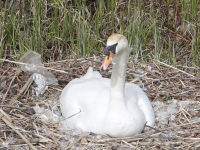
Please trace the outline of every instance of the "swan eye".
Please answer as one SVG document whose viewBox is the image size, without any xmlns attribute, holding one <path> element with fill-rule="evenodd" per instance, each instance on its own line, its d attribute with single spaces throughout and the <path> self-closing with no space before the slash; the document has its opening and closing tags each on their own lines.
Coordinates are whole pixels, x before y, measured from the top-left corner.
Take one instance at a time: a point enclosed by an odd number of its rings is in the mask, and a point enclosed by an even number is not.
<svg viewBox="0 0 200 150">
<path fill-rule="evenodd" d="M 116 46 L 119 44 L 117 43 L 106 47 L 104 51 L 104 54 L 108 56 L 108 60 L 109 59 L 109 55 L 111 51 L 113 54 L 116 54 Z"/>
</svg>

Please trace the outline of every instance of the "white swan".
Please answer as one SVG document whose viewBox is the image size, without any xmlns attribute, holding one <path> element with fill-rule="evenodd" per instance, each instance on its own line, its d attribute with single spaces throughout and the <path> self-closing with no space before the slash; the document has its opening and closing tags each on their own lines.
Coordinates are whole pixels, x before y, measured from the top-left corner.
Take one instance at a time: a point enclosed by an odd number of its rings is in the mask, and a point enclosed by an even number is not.
<svg viewBox="0 0 200 150">
<path fill-rule="evenodd" d="M 65 122 L 67 127 L 100 134 L 107 134 L 114 137 L 118 137 L 131 136 L 140 133 L 143 129 L 146 122 L 148 126 L 153 126 L 155 121 L 154 111 L 153 110 L 150 102 L 146 95 L 139 86 L 129 83 L 125 83 L 126 68 L 127 64 L 127 59 L 129 52 L 128 42 L 125 36 L 118 34 L 113 34 L 108 38 L 107 42 L 107 46 L 104 52 L 106 56 L 102 65 L 101 68 L 105 70 L 108 66 L 114 56 L 113 63 L 113 67 L 111 80 L 106 78 L 102 78 L 102 77 L 98 71 L 93 72 L 92 68 L 89 68 L 85 76 L 73 80 L 66 86 L 62 92 L 60 100 L 60 104 L 62 115 L 66 118 Z"/>
</svg>

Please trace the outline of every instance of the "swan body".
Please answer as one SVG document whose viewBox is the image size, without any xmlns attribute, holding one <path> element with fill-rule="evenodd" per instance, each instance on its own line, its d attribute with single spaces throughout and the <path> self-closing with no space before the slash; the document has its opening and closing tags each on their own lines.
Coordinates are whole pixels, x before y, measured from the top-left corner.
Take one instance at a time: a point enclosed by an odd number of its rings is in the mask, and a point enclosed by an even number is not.
<svg viewBox="0 0 200 150">
<path fill-rule="evenodd" d="M 103 78 L 98 71 L 94 71 L 90 67 L 87 72 L 83 77 L 72 80 L 63 90 L 60 99 L 60 104 L 62 115 L 66 118 L 65 122 L 67 127 L 74 129 L 79 129 L 85 132 L 91 132 L 101 134 L 107 134 L 114 137 L 122 137 L 135 135 L 139 133 L 144 129 L 145 123 L 150 126 L 153 126 L 155 121 L 154 111 L 148 98 L 139 86 L 131 83 L 125 83 L 126 68 L 127 64 L 127 59 L 129 52 L 128 42 L 126 38 L 122 35 L 118 34 L 113 34 L 108 38 L 107 42 L 107 46 L 104 52 L 106 56 L 103 63 L 101 67 L 102 69 L 106 70 L 108 66 L 111 61 L 113 62 L 113 67 L 111 79 Z"/>
</svg>

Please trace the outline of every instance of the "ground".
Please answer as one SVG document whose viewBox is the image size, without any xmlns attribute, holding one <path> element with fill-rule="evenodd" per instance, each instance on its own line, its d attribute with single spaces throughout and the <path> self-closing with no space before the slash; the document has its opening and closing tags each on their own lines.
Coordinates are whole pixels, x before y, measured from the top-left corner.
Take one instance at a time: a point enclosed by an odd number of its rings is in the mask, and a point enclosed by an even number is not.
<svg viewBox="0 0 200 150">
<path fill-rule="evenodd" d="M 49 70 L 58 80 L 58 85 L 54 86 L 50 85 L 43 95 L 36 96 L 34 89 L 36 84 L 30 80 L 31 74 L 21 71 L 19 67 L 13 63 L 5 62 L 1 64 L 0 73 L 0 91 L 1 96 L 0 103 L 0 124 L 1 128 L 0 137 L 0 148 L 3 149 L 64 149 L 176 149 L 196 149 L 200 148 L 200 135 L 199 131 L 200 125 L 200 81 L 196 72 L 195 68 L 182 67 L 176 68 L 159 61 L 155 61 L 143 63 L 133 63 L 130 57 L 128 64 L 126 81 L 138 84 L 147 94 L 155 111 L 156 119 L 155 129 L 146 128 L 145 132 L 133 137 L 119 138 L 113 138 L 108 136 L 96 135 L 92 133 L 84 133 L 64 129 L 62 122 L 63 119 L 60 113 L 59 102 L 59 97 L 64 86 L 73 79 L 81 76 L 85 74 L 89 66 L 99 71 L 99 67 L 103 58 L 101 57 L 93 57 L 85 59 L 86 58 L 49 63 L 44 66 L 55 70 Z M 102 77 L 110 78 L 112 72 L 108 71 L 101 71 Z M 63 69 L 66 73 L 59 71 Z"/>
</svg>

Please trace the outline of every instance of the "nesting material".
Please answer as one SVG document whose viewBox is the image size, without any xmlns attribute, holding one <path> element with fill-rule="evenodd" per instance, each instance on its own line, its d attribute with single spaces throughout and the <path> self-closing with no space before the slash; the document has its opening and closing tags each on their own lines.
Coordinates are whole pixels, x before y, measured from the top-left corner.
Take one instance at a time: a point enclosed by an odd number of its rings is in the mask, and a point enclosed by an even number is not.
<svg viewBox="0 0 200 150">
<path fill-rule="evenodd" d="M 118 138 L 113 138 L 107 135 L 98 135 L 91 133 L 83 133 L 79 131 L 67 129 L 63 127 L 62 120 L 68 119 L 61 116 L 60 109 L 59 98 L 61 91 L 69 81 L 75 78 L 83 76 L 87 71 L 88 67 L 92 67 L 98 71 L 103 59 L 99 57 L 92 58 L 56 62 L 45 64 L 45 66 L 53 69 L 55 71 L 50 71 L 58 78 L 59 86 L 51 85 L 42 95 L 36 96 L 33 91 L 34 83 L 27 87 L 26 91 L 16 100 L 14 105 L 9 105 L 9 103 L 14 96 L 18 94 L 21 88 L 28 80 L 31 75 L 24 72 L 18 75 L 12 80 L 17 70 L 16 68 L 10 67 L 12 63 L 5 63 L 0 71 L 0 83 L 5 83 L 0 86 L 0 104 L 1 109 L 0 124 L 1 128 L 0 137 L 0 149 L 18 149 L 16 148 L 26 149 L 27 147 L 35 149 L 175 149 L 196 149 L 200 148 L 200 135 L 199 131 L 200 125 L 200 81 L 197 75 L 192 72 L 200 72 L 194 68 L 188 68 L 186 67 L 178 69 L 158 62 L 144 63 L 138 63 L 128 62 L 126 82 L 133 82 L 139 85 L 147 94 L 155 110 L 156 120 L 155 128 L 159 130 L 146 128 L 144 133 L 132 137 Z M 112 72 L 106 71 L 101 71 L 101 76 L 110 78 Z M 55 70 L 64 70 L 65 73 L 58 72 Z M 3 102 L 3 97 L 7 91 L 7 95 Z M 9 121 L 14 126 L 8 126 Z M 7 124 L 3 118 L 6 118 Z"/>
</svg>

